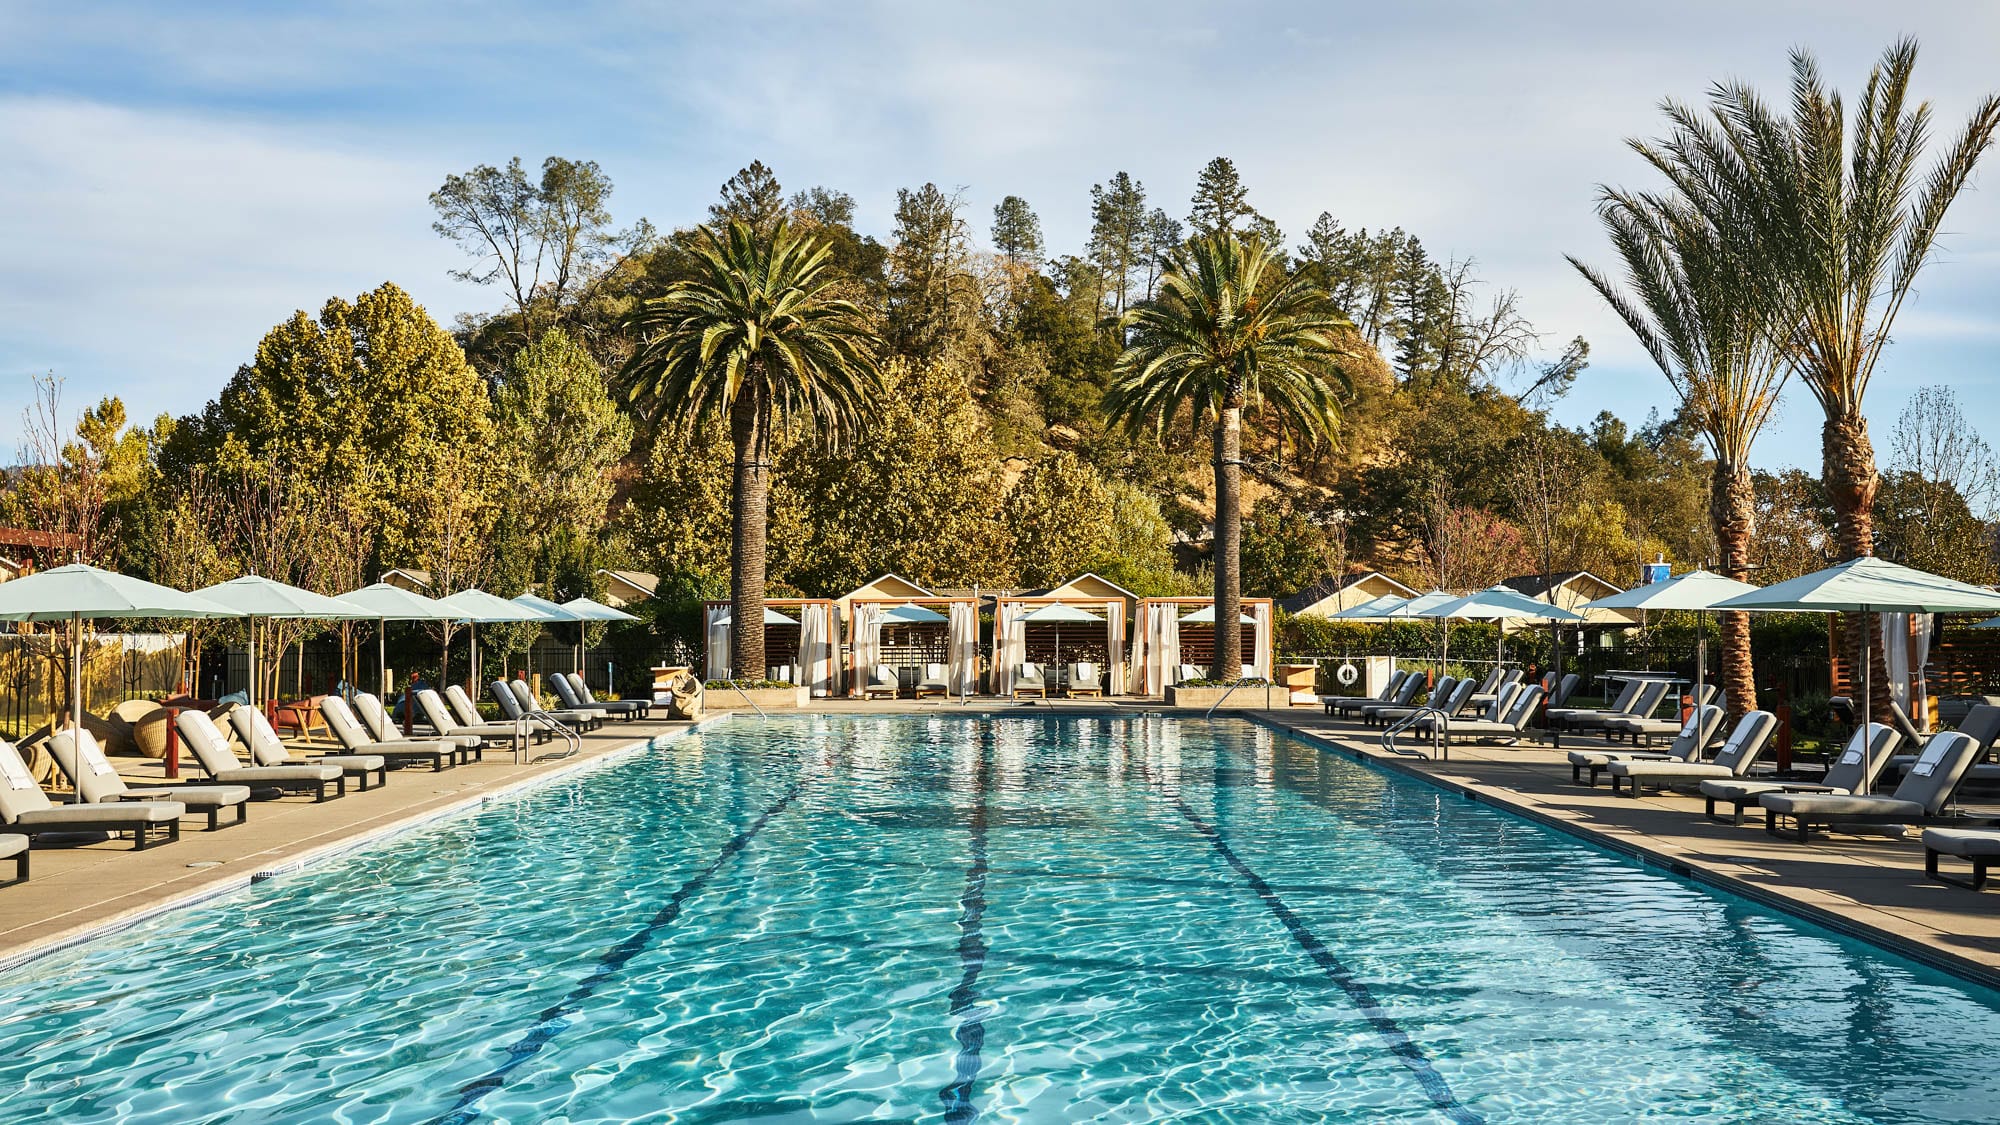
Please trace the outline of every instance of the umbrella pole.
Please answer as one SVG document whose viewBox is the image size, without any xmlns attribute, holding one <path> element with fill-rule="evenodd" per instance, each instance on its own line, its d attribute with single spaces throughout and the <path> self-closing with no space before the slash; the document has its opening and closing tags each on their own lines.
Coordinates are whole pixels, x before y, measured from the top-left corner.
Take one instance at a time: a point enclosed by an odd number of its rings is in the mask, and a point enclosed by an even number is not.
<svg viewBox="0 0 2000 1125">
<path fill-rule="evenodd" d="M 480 657 L 477 639 L 476 623 L 469 623 L 469 636 L 470 654 L 469 667 L 471 684 L 476 684 L 479 678 L 480 662 Z"/>
<path fill-rule="evenodd" d="M 258 703 L 258 671 L 259 657 L 257 619 L 253 617 L 248 622 L 248 637 L 249 677 L 246 692 L 249 707 L 254 710 Z"/>
<path fill-rule="evenodd" d="M 386 619 L 378 619 L 377 639 L 378 643 L 378 693 L 385 699 L 388 688 L 386 662 L 386 646 L 385 642 L 386 624 Z"/>
<path fill-rule="evenodd" d="M 82 721 L 82 673 L 81 615 L 73 612 L 70 622 L 70 711 L 73 736 L 80 741 L 83 728 Z M 81 784 L 74 784 L 72 788 L 71 803 L 82 803 Z M 82 760 L 79 753 L 76 764 L 80 771 Z"/>
</svg>

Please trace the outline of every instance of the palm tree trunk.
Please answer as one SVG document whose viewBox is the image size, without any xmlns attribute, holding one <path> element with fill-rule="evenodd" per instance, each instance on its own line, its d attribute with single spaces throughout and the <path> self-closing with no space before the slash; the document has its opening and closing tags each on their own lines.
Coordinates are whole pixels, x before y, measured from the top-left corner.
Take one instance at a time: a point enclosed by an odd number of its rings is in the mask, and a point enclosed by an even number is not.
<svg viewBox="0 0 2000 1125">
<path fill-rule="evenodd" d="M 1212 680 L 1233 680 L 1241 677 L 1242 657 L 1240 618 L 1241 462 L 1241 404 L 1231 395 L 1217 416 L 1214 426 L 1216 511 L 1213 544 L 1214 568 L 1214 652 L 1210 673 Z"/>
<path fill-rule="evenodd" d="M 1754 534 L 1754 486 L 1747 468 L 1717 459 L 1711 483 L 1711 516 L 1724 576 L 1740 581 L 1748 581 L 1750 545 Z M 1720 688 L 1725 694 L 1728 717 L 1732 725 L 1746 712 L 1756 708 L 1756 693 L 1751 644 L 1750 614 L 1736 610 L 1719 615 L 1722 634 Z"/>
<path fill-rule="evenodd" d="M 1823 478 L 1836 517 L 1835 539 L 1842 561 L 1873 555 L 1872 507 L 1880 484 L 1866 419 L 1857 412 L 1828 416 L 1822 430 Z M 1872 720 L 1885 718 L 1890 700 L 1887 672 L 1877 639 L 1879 618 L 1873 613 L 1853 613 L 1844 615 L 1843 661 L 1858 692 L 1864 675 L 1862 661 L 1867 659 L 1874 666 L 1865 673 L 1871 688 L 1865 711 Z"/>
<path fill-rule="evenodd" d="M 732 630 L 731 647 L 733 671 L 738 678 L 762 680 L 767 670 L 764 620 L 769 479 L 768 451 L 769 409 L 759 372 L 753 371 L 749 384 L 741 390 L 731 407 L 731 427 L 734 450 L 732 561 Z"/>
</svg>

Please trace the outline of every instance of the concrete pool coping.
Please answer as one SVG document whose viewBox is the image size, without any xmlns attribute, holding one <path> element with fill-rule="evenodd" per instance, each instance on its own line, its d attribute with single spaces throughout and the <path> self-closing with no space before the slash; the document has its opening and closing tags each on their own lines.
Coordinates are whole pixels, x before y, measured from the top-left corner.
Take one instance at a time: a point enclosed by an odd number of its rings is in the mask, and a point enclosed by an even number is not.
<svg viewBox="0 0 2000 1125">
<path fill-rule="evenodd" d="M 185 822 L 180 842 L 133 853 L 130 843 L 111 841 L 72 847 L 37 847 L 33 852 L 34 875 L 28 882 L 0 890 L 0 972 L 87 942 L 159 915 L 216 899 L 499 801 L 515 797 L 611 763 L 663 740 L 676 740 L 728 717 L 722 712 L 695 723 L 668 721 L 612 722 L 584 737 L 580 755 L 515 766 L 510 752 L 487 750 L 487 760 L 436 773 L 421 769 L 391 771 L 387 785 L 319 804 L 295 799 L 253 801 L 249 822 L 210 833 Z M 158 762 L 113 759 L 130 781 L 157 780 Z M 539 753 L 553 753 L 558 743 L 533 748 Z"/>
</svg>

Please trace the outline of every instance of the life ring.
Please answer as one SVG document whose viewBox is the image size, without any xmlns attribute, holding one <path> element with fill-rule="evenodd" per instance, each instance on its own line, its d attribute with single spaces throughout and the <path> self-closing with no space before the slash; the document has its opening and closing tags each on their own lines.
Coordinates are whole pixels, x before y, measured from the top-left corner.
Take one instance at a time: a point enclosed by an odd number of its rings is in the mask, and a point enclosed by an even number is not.
<svg viewBox="0 0 2000 1125">
<path fill-rule="evenodd" d="M 1353 663 L 1349 662 L 1340 666 L 1336 672 L 1336 679 L 1344 686 L 1351 686 L 1356 683 L 1359 678 L 1359 671 Z"/>
</svg>

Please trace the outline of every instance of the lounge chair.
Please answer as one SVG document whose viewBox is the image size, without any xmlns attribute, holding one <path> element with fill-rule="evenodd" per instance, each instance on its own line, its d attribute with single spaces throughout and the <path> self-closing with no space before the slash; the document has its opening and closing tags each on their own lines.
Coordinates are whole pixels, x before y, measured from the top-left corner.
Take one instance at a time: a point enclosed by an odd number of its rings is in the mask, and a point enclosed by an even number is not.
<svg viewBox="0 0 2000 1125">
<path fill-rule="evenodd" d="M 1425 692 L 1423 676 L 1413 674 L 1398 693 L 1397 699 L 1388 704 L 1369 702 L 1356 709 L 1356 716 L 1365 723 L 1372 724 L 1375 715 L 1386 710 L 1394 710 L 1406 714 L 1420 706 L 1415 702 L 1417 694 Z M 1455 676 L 1446 675 L 1439 678 L 1429 691 L 1429 696 L 1441 701 L 1457 686 L 1458 680 Z"/>
<path fill-rule="evenodd" d="M 0 738 L 0 818 L 14 834 L 31 838 L 44 834 L 103 832 L 113 834 L 132 832 L 136 850 L 143 850 L 154 842 L 154 832 L 163 830 L 168 843 L 179 839 L 181 819 L 187 808 L 178 801 L 54 804 L 41 789 L 13 744 Z M 24 860 L 16 864 L 19 878 L 26 878 L 27 864 Z"/>
<path fill-rule="evenodd" d="M 634 718 L 648 718 L 653 705 L 650 700 L 638 699 L 599 700 L 593 693 L 584 677 L 578 673 L 557 673 L 558 678 L 566 678 L 575 690 L 583 706 L 607 710 L 614 714 L 623 713 Z M 788 674 L 783 680 L 788 683 L 796 683 L 796 676 Z M 785 669 L 789 674 L 795 670 L 795 666 L 786 665 Z"/>
<path fill-rule="evenodd" d="M 1385 699 L 1345 698 L 1331 705 L 1330 711 L 1342 717 L 1359 718 L 1369 706 L 1409 706 L 1424 686 L 1425 677 L 1415 672 L 1399 673 L 1403 677 L 1394 689 Z"/>
<path fill-rule="evenodd" d="M 483 758 L 484 740 L 476 736 L 405 737 L 379 699 L 370 692 L 354 692 L 352 712 L 358 716 L 366 737 L 365 744 L 341 740 L 350 752 L 378 753 L 394 758 L 396 750 L 410 751 L 417 758 L 427 760 L 422 751 L 443 744 L 451 750 L 453 764 L 463 764 L 475 758 Z M 326 715 L 324 703 L 321 712 Z"/>
<path fill-rule="evenodd" d="M 1102 697 L 1104 693 L 1102 679 L 1097 665 L 1092 662 L 1081 662 L 1069 665 L 1069 679 L 1065 692 L 1067 696 L 1074 698 L 1086 696 Z"/>
<path fill-rule="evenodd" d="M 1437 710 L 1454 720 L 1464 713 L 1475 685 L 1469 678 L 1448 684 L 1442 680 L 1424 705 L 1404 708 L 1389 708 L 1375 707 L 1364 711 L 1364 721 L 1380 726 L 1388 726 L 1425 710 Z"/>
<path fill-rule="evenodd" d="M 27 881 L 30 875 L 30 855 L 31 841 L 28 836 L 16 833 L 0 834 L 0 859 L 13 859 L 16 866 L 14 878 L 0 883 L 0 886 L 10 886 Z"/>
<path fill-rule="evenodd" d="M 1477 709 L 1486 708 L 1498 699 L 1501 693 L 1521 680 L 1522 674 L 1519 669 L 1502 668 L 1495 666 L 1468 699 L 1468 706 Z"/>
<path fill-rule="evenodd" d="M 1567 673 L 1554 683 L 1548 697 L 1548 707 L 1558 709 L 1565 708 L 1581 681 L 1580 677 L 1574 673 Z"/>
<path fill-rule="evenodd" d="M 459 743 L 452 741 L 399 740 L 394 742 L 376 742 L 340 696 L 330 696 L 322 701 L 322 713 L 335 737 L 350 755 L 379 755 L 398 768 L 427 764 L 434 773 L 458 765 L 464 752 Z M 357 706 L 367 693 L 357 693 Z"/>
<path fill-rule="evenodd" d="M 1577 708 L 1551 705 L 1545 713 L 1545 725 L 1551 732 L 1559 737 L 1561 731 L 1568 726 L 1572 718 L 1583 720 L 1587 717 L 1625 714 L 1637 696 L 1641 681 L 1628 678 L 1617 697 L 1604 708 Z"/>
<path fill-rule="evenodd" d="M 168 801 L 182 803 L 190 812 L 206 812 L 209 831 L 245 822 L 252 789 L 242 785 L 170 785 L 135 789 L 128 787 L 114 765 L 108 759 L 93 736 L 86 730 L 79 734 L 67 730 L 50 738 L 49 752 L 85 802 L 99 804 L 129 801 Z M 218 819 L 224 809 L 235 809 L 235 818 L 225 824 Z"/>
<path fill-rule="evenodd" d="M 377 754 L 316 754 L 308 759 L 294 758 L 260 710 L 250 707 L 236 707 L 230 711 L 228 717 L 239 739 L 249 750 L 253 766 L 333 765 L 341 768 L 345 776 L 355 778 L 364 793 L 374 784 L 386 784 L 387 759 Z"/>
<path fill-rule="evenodd" d="M 433 689 L 425 688 L 416 693 L 417 703 L 426 723 L 442 738 L 462 740 L 468 738 L 476 738 L 486 745 L 504 744 L 511 747 L 526 733 L 524 728 L 512 723 L 484 723 L 469 725 L 461 723 L 454 717 L 442 698 Z"/>
<path fill-rule="evenodd" d="M 1469 741 L 1513 744 L 1525 736 L 1527 725 L 1543 696 L 1543 688 L 1539 685 L 1523 687 L 1517 683 L 1507 683 L 1489 708 L 1487 717 L 1471 719 L 1454 719 L 1443 725 L 1444 744 L 1447 749 L 1457 741 Z M 1429 733 L 1436 724 L 1433 716 L 1423 716 L 1413 723 L 1411 729 Z"/>
<path fill-rule="evenodd" d="M 1982 704 L 1973 706 L 1964 716 L 1957 729 L 1971 736 L 1989 751 L 2000 736 L 2000 706 Z M 1896 754 L 1889 759 L 1889 768 L 1899 777 L 1907 773 L 1928 740 L 1919 734 L 1912 740 L 1906 731 L 1906 744 L 1918 752 Z M 1966 771 L 1965 782 L 1989 783 L 2000 780 L 2000 766 L 1976 760 Z M 1915 727 L 1891 700 L 1892 719 L 1900 717 L 1899 727 L 1906 725 L 1913 731 Z"/>
<path fill-rule="evenodd" d="M 1047 685 L 1040 665 L 1033 663 L 1024 663 L 1016 667 L 1015 681 L 1012 690 L 1012 698 L 1019 698 L 1025 694 L 1032 694 L 1043 698 L 1047 698 Z"/>
<path fill-rule="evenodd" d="M 920 699 L 929 696 L 946 696 L 950 694 L 946 668 L 944 664 L 928 663 L 924 669 L 924 675 L 914 687 L 914 696 Z"/>
<path fill-rule="evenodd" d="M 1193 665 L 1184 663 L 1177 665 L 1176 684 L 1195 680 L 1200 680 L 1206 678 L 1206 673 Z"/>
<path fill-rule="evenodd" d="M 1769 793 L 1758 798 L 1766 813 L 1765 829 L 1771 836 L 1781 835 L 1787 819 L 1800 842 L 1807 841 L 1812 827 L 1861 826 L 1899 836 L 1908 825 L 1943 822 L 1944 809 L 1955 793 L 1968 767 L 1983 749 L 1971 735 L 1955 730 L 1934 736 L 1891 796 L 1837 795 L 1810 793 Z"/>
<path fill-rule="evenodd" d="M 600 723 L 615 714 L 628 721 L 636 717 L 628 709 L 608 707 L 585 703 L 581 694 L 565 674 L 558 673 L 547 676 L 546 681 L 555 694 L 562 708 L 566 710 L 592 714 Z"/>
<path fill-rule="evenodd" d="M 1922 839 L 1926 854 L 1925 874 L 1936 880 L 1949 883 L 1960 882 L 1939 873 L 1939 856 L 1946 855 L 1967 859 L 1972 865 L 1971 878 L 1963 884 L 1974 890 L 1981 890 L 1985 885 L 1989 868 L 2000 855 L 2000 830 L 1980 829 L 1925 828 Z"/>
<path fill-rule="evenodd" d="M 1600 775 L 1613 761 L 1634 760 L 1700 762 L 1702 754 L 1714 739 L 1723 718 L 1722 708 L 1712 705 L 1696 707 L 1683 723 L 1673 742 L 1665 752 L 1593 750 L 1575 750 L 1568 752 L 1567 759 L 1572 768 L 1572 782 L 1594 787 Z M 1587 783 L 1583 781 L 1582 771 L 1588 769 L 1590 774 Z"/>
<path fill-rule="evenodd" d="M 1762 796 L 1773 793 L 1865 794 L 1869 793 L 1903 736 L 1887 725 L 1872 723 L 1856 731 L 1840 756 L 1827 771 L 1822 783 L 1812 784 L 1790 782 L 1734 779 L 1709 779 L 1701 782 L 1700 790 L 1706 800 L 1705 816 L 1714 821 L 1717 802 L 1727 802 L 1734 808 L 1730 823 L 1741 825 L 1745 808 L 1758 804 Z"/>
<path fill-rule="evenodd" d="M 888 666 L 878 664 L 873 667 L 869 680 L 863 685 L 863 699 L 872 699 L 883 697 L 894 699 L 900 695 L 900 683 L 895 669 Z"/>
<path fill-rule="evenodd" d="M 1381 690 L 1373 696 L 1352 696 L 1320 695 L 1317 700 L 1326 710 L 1327 715 L 1337 714 L 1337 709 L 1347 705 L 1359 706 L 1368 703 L 1387 703 L 1391 701 L 1409 675 L 1406 670 L 1398 669 L 1393 671 Z"/>
<path fill-rule="evenodd" d="M 1623 711 L 1611 711 L 1572 713 L 1564 720 L 1562 731 L 1600 731 L 1608 741 L 1617 741 L 1617 732 L 1612 729 L 1612 724 L 1622 724 L 1651 717 L 1668 694 L 1671 685 L 1662 680 L 1640 680 L 1638 689 Z"/>
<path fill-rule="evenodd" d="M 196 709 L 186 709 L 175 715 L 176 728 L 192 753 L 198 767 L 214 782 L 225 785 L 247 785 L 254 789 L 272 789 L 289 793 L 309 793 L 318 802 L 345 795 L 345 774 L 340 766 L 317 763 L 277 766 L 244 766 L 229 747 L 227 738 L 206 713 Z"/>
<path fill-rule="evenodd" d="M 1635 745 L 1650 745 L 1654 737 L 1676 737 L 1684 724 L 1682 717 L 1677 714 L 1668 718 L 1657 718 L 1649 716 L 1614 717 L 1603 720 L 1601 726 L 1608 738 L 1625 737 Z M 1699 708 L 1714 703 L 1717 692 L 1714 685 L 1704 684 L 1690 692 L 1692 707 Z"/>
<path fill-rule="evenodd" d="M 470 731 L 482 731 L 490 727 L 512 729 L 514 723 L 510 720 L 495 724 L 489 723 L 479 711 L 463 688 L 455 684 L 446 686 L 444 696 L 449 712 L 449 717 L 456 721 L 457 727 Z M 537 743 L 546 742 L 553 736 L 547 725 L 535 722 L 525 722 L 525 727 Z M 507 698 L 513 698 L 510 690 Z"/>
<path fill-rule="evenodd" d="M 525 679 L 494 681 L 505 686 L 525 713 L 547 716 L 571 727 L 589 731 L 601 725 L 605 713 L 594 709 L 544 708 L 529 687 Z"/>
<path fill-rule="evenodd" d="M 1619 794 L 1622 782 L 1628 786 L 1624 795 L 1637 798 L 1647 784 L 1662 788 L 1699 783 L 1704 780 L 1742 778 L 1755 765 L 1767 746 L 1776 728 L 1776 716 L 1769 712 L 1754 709 L 1742 717 L 1712 762 L 1633 759 L 1611 761 L 1606 768 L 1611 778 L 1612 793 Z"/>
</svg>

